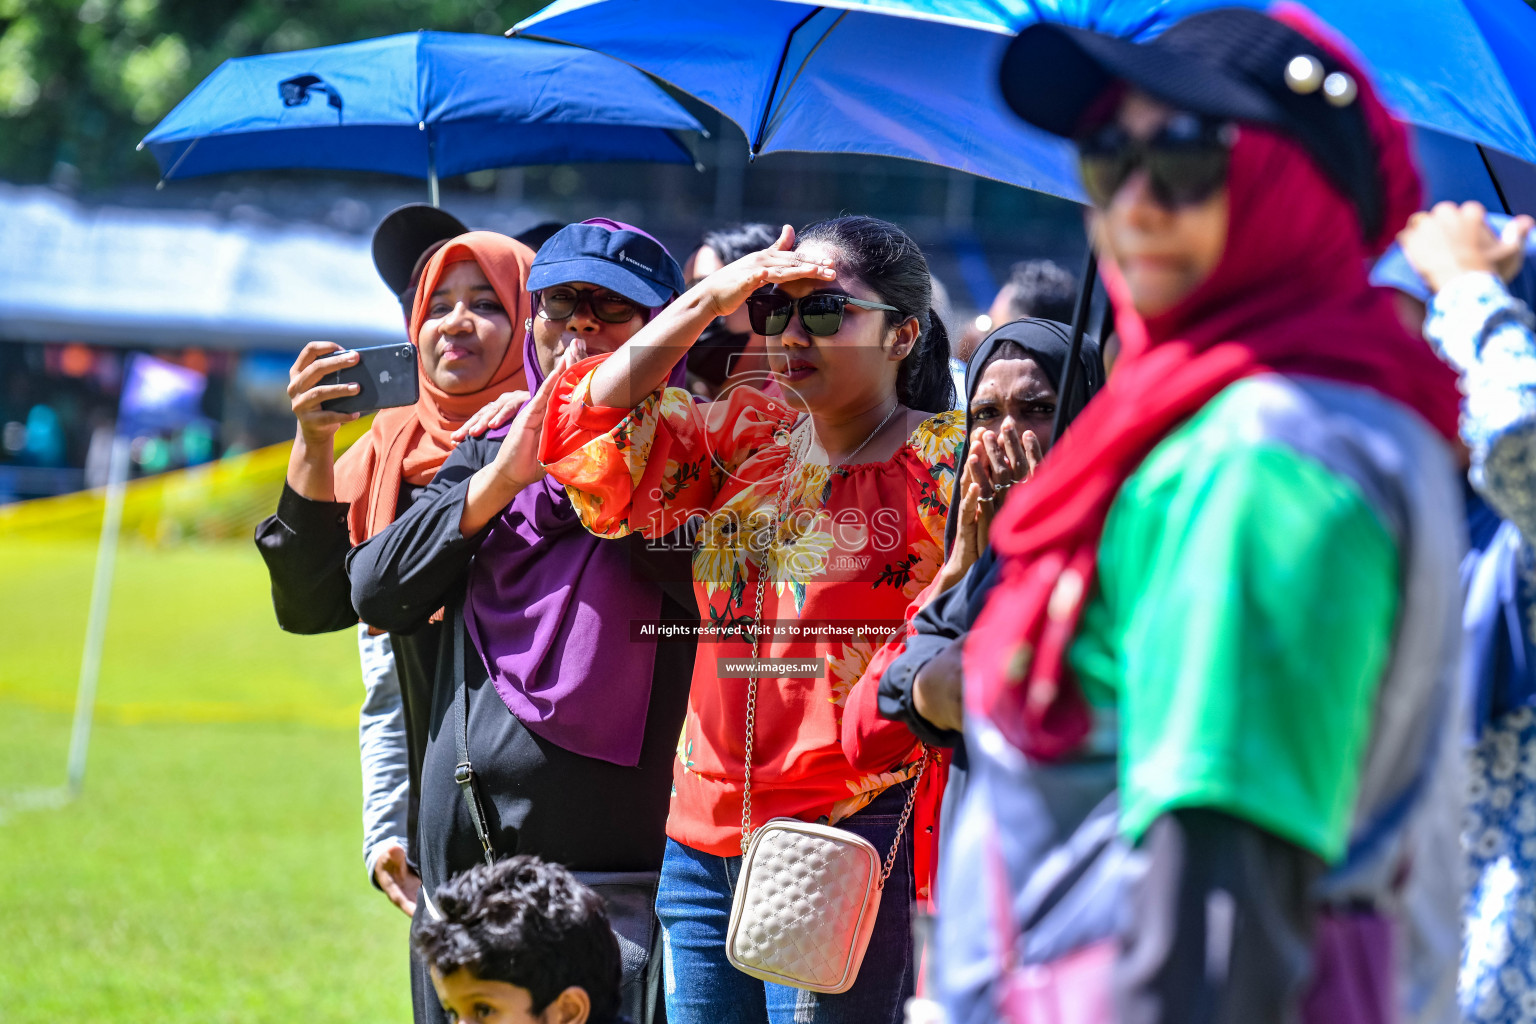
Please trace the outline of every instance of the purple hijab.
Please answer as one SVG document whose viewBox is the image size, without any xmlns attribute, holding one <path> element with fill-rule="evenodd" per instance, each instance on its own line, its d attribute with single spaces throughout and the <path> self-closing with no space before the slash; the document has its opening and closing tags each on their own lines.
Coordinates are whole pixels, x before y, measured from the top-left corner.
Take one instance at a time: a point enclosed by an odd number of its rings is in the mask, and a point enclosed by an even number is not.
<svg viewBox="0 0 1536 1024">
<path fill-rule="evenodd" d="M 656 622 L 664 599 L 659 585 L 638 577 L 625 542 L 597 538 L 584 529 L 562 486 L 548 476 L 521 492 L 491 526 L 471 565 L 465 602 L 465 626 L 498 694 L 512 713 L 533 733 L 574 753 L 627 766 L 639 764 L 654 670 L 655 642 L 634 639 L 630 620 Z M 524 363 L 534 390 L 544 381 L 531 332 L 525 332 Z M 668 383 L 679 385 L 684 364 L 680 361 Z M 508 427 L 487 436 L 505 437 Z"/>
</svg>

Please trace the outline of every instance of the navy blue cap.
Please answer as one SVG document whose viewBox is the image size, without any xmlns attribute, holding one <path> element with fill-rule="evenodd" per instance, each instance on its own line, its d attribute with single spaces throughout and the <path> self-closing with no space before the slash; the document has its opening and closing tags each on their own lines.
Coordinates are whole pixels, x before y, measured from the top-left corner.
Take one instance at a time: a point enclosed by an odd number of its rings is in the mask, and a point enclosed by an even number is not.
<svg viewBox="0 0 1536 1024">
<path fill-rule="evenodd" d="M 1114 82 L 1123 81 L 1179 109 L 1208 116 L 1273 126 L 1297 141 L 1358 209 L 1367 239 L 1377 236 L 1385 214 L 1376 156 L 1352 69 L 1302 32 L 1262 12 L 1245 8 L 1220 8 L 1191 14 L 1146 43 L 1056 23 L 1036 22 L 1024 28 L 1006 50 L 999 73 L 1003 96 L 1015 114 L 1051 134 L 1071 138 L 1091 126 L 1083 122 L 1097 101 Z M 1293 84 L 1289 72 L 1298 57 L 1310 76 Z M 1324 99 L 1331 80 L 1344 89 L 1337 100 Z"/>
<path fill-rule="evenodd" d="M 633 226 L 612 221 L 600 220 L 567 225 L 547 240 L 540 248 L 530 268 L 527 287 L 534 292 L 561 284 L 587 282 L 610 290 L 647 308 L 660 308 L 685 289 L 681 268 L 666 249 L 654 238 Z"/>
</svg>

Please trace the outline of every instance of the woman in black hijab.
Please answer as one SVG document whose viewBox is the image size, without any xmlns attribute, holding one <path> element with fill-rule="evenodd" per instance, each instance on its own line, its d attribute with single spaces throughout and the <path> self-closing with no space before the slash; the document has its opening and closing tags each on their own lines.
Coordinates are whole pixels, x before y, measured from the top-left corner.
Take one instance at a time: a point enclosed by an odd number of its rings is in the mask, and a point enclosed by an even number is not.
<svg viewBox="0 0 1536 1024">
<path fill-rule="evenodd" d="M 946 562 L 935 593 L 950 590 L 980 556 L 991 517 L 1012 483 L 1027 480 L 1052 443 L 1060 387 L 1070 350 L 1070 327 L 1054 321 L 1027 317 L 1000 326 L 982 341 L 968 362 L 965 387 L 966 441 L 956 465 L 963 468 L 955 483 L 946 531 Z M 1104 373 L 1097 344 L 1084 338 L 1063 422 L 1070 422 L 1101 385 Z"/>
<path fill-rule="evenodd" d="M 985 539 L 992 516 L 1012 482 L 1023 482 L 1050 447 L 1059 389 L 1070 350 L 1070 328 L 1054 321 L 1030 318 L 1002 325 L 984 339 L 969 361 L 966 378 L 966 444 L 956 464 L 963 468 L 955 483 L 946 532 L 946 562 L 927 605 L 918 613 L 903 653 L 888 665 L 878 681 L 880 716 L 907 724 L 914 734 L 931 745 L 953 747 L 960 741 L 960 644 L 994 583 L 996 562 Z M 1063 423 L 1070 422 L 1102 385 L 1104 375 L 1097 343 L 1084 338 Z"/>
<path fill-rule="evenodd" d="M 963 786 L 966 760 L 961 731 L 961 644 L 996 581 L 998 564 L 986 540 L 994 509 L 1000 508 L 1009 487 L 1027 480 L 1051 446 L 1059 390 L 1070 351 L 1070 328 L 1054 321 L 1026 318 L 1000 326 L 983 340 L 968 362 L 965 387 L 966 441 L 955 464 L 961 468 L 953 488 L 945 539 L 946 562 L 929 590 L 914 599 L 922 604 L 904 640 L 895 640 L 876 654 L 846 701 L 842 727 L 843 752 L 859 771 L 882 771 L 910 749 L 913 737 L 933 747 L 952 748 L 947 786 L 930 791 L 948 807 Z M 1084 338 L 1063 423 L 1069 423 L 1103 384 L 1104 372 L 1097 343 Z M 937 850 L 919 850 L 915 870 L 920 898 L 930 895 Z M 919 796 L 919 836 L 929 835 L 925 823 L 935 823 L 940 809 Z M 889 720 L 905 724 L 910 733 L 890 728 Z"/>
</svg>

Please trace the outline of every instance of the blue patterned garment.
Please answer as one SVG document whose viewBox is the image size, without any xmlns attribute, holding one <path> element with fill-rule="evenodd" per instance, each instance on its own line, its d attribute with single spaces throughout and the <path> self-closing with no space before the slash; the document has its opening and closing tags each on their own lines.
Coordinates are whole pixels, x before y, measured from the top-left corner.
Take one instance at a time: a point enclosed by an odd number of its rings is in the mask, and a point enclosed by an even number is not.
<svg viewBox="0 0 1536 1024">
<path fill-rule="evenodd" d="M 1536 646 L 1536 555 L 1526 537 L 1536 536 L 1536 323 L 1529 308 L 1491 274 L 1468 274 L 1456 279 L 1431 300 L 1424 334 L 1461 374 L 1464 394 L 1461 434 L 1471 453 L 1470 480 L 1497 515 L 1474 497 L 1468 502 L 1472 549 L 1462 571 L 1468 595 L 1464 624 L 1468 649 L 1468 692 L 1475 742 L 1470 759 L 1467 817 L 1463 835 L 1468 867 L 1465 931 L 1458 996 L 1464 1021 L 1497 1024 L 1536 1024 L 1536 710 Z"/>
<path fill-rule="evenodd" d="M 1536 1021 L 1536 713 L 1523 706 L 1499 718 L 1486 729 L 1470 760 L 1467 821 L 1464 834 L 1469 864 L 1467 907 L 1459 996 L 1465 1021 L 1519 1024 Z"/>
<path fill-rule="evenodd" d="M 1454 280 L 1431 300 L 1424 335 L 1462 376 L 1463 404 L 1460 434 L 1472 453 L 1471 479 L 1474 486 L 1502 516 L 1514 522 L 1526 536 L 1536 536 L 1536 334 L 1536 318 L 1527 304 L 1514 297 L 1493 274 L 1464 274 Z"/>
</svg>

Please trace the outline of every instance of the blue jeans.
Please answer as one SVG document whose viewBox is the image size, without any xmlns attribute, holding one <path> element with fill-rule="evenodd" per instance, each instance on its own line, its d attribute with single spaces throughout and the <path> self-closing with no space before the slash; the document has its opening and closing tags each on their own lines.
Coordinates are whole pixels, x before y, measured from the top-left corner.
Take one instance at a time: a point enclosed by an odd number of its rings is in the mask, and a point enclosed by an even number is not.
<svg viewBox="0 0 1536 1024">
<path fill-rule="evenodd" d="M 742 857 L 716 857 L 668 839 L 655 907 L 663 929 L 665 999 L 668 1024 L 901 1024 L 905 1000 L 913 994 L 914 974 L 911 928 L 914 885 L 910 824 L 884 892 L 872 936 L 856 984 L 844 994 L 826 995 L 757 980 L 735 969 L 725 957 L 725 939 Z M 910 785 L 892 787 L 864 809 L 837 825 L 869 840 L 883 857 L 889 851 Z"/>
</svg>

